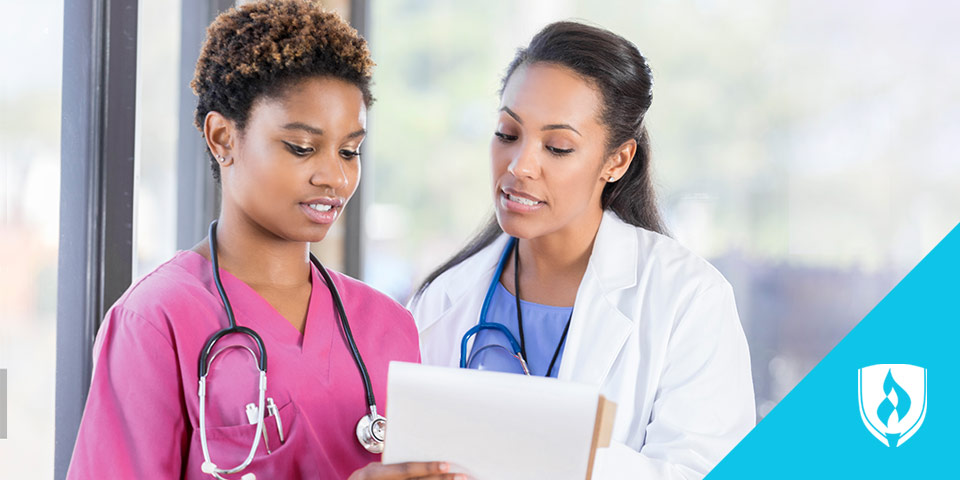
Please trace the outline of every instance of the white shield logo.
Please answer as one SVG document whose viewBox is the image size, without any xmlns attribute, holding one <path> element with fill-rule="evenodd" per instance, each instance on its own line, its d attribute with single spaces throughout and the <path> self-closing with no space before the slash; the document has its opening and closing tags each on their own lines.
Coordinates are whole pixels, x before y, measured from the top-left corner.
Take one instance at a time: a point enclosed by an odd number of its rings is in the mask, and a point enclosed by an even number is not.
<svg viewBox="0 0 960 480">
<path fill-rule="evenodd" d="M 918 430 L 925 417 L 927 397 L 926 392 L 926 369 L 908 364 L 880 364 L 858 369 L 858 385 L 859 407 L 862 420 L 870 433 L 887 446 L 892 447 L 900 446 Z"/>
</svg>

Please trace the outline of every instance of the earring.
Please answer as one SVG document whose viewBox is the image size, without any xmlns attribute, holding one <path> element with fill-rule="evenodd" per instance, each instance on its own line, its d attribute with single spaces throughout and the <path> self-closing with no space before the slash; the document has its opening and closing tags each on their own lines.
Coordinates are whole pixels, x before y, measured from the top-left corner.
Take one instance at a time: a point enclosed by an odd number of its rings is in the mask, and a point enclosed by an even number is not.
<svg viewBox="0 0 960 480">
<path fill-rule="evenodd" d="M 217 155 L 216 157 L 219 163 L 224 163 L 225 161 L 224 157 L 220 155 Z"/>
</svg>

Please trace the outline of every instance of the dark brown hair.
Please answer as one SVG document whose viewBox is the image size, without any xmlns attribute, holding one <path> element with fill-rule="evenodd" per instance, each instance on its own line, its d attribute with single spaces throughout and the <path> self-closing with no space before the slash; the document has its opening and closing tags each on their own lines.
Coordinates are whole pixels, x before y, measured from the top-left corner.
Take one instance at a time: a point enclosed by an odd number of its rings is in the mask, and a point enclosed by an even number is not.
<svg viewBox="0 0 960 480">
<path fill-rule="evenodd" d="M 362 92 L 365 103 L 369 106 L 373 102 L 370 87 L 373 63 L 365 40 L 336 13 L 325 11 L 316 3 L 306 0 L 271 0 L 246 4 L 220 14 L 207 29 L 207 37 L 199 57 L 191 86 L 198 97 L 194 123 L 202 131 L 206 115 L 214 110 L 236 123 L 240 130 L 244 128 L 254 101 L 261 97 L 279 95 L 285 87 L 309 77 L 327 76 L 343 80 L 357 86 Z M 219 182 L 219 166 L 211 154 L 210 159 L 214 177 Z"/>
</svg>

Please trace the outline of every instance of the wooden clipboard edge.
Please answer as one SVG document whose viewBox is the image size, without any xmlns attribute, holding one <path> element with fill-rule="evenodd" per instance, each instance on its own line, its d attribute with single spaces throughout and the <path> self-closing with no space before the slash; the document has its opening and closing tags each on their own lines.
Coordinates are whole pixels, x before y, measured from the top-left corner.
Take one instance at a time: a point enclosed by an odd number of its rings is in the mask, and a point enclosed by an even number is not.
<svg viewBox="0 0 960 480">
<path fill-rule="evenodd" d="M 596 453 L 597 449 L 609 447 L 611 440 L 613 425 L 617 407 L 616 403 L 600 395 L 598 401 L 597 411 L 587 469 L 586 480 L 591 480 Z"/>
</svg>

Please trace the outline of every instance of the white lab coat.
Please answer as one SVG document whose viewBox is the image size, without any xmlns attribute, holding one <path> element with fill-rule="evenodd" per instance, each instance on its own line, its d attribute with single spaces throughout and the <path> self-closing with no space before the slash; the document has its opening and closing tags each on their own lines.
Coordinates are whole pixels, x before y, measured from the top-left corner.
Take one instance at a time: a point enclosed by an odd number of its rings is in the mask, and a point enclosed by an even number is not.
<svg viewBox="0 0 960 480">
<path fill-rule="evenodd" d="M 618 404 L 611 447 L 598 450 L 594 471 L 594 479 L 701 479 L 755 424 L 755 405 L 748 349 L 730 285 L 716 269 L 671 238 L 627 224 L 609 210 L 603 216 L 586 271 L 578 289 L 571 323 L 557 378 L 599 386 L 601 393 Z M 481 305 L 508 237 L 504 234 L 488 247 L 441 275 L 409 307 L 419 327 L 423 364 L 458 366 L 461 335 L 478 321 Z"/>
</svg>

